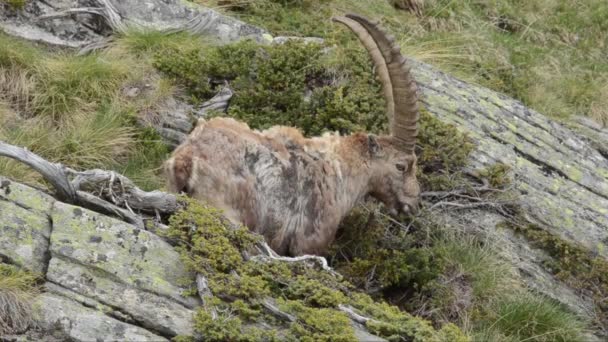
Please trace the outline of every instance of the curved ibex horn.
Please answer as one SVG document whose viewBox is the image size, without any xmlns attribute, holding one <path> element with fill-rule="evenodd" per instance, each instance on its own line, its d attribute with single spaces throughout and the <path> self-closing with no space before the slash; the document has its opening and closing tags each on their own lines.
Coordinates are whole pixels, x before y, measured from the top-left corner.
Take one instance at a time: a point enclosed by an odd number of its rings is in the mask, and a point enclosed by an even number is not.
<svg viewBox="0 0 608 342">
<path fill-rule="evenodd" d="M 378 73 L 387 105 L 387 114 L 389 118 L 392 136 L 398 142 L 397 146 L 406 153 L 414 154 L 417 134 L 417 123 L 419 116 L 417 101 L 417 87 L 408 67 L 405 65 L 406 61 L 392 36 L 386 33 L 378 24 L 360 16 L 348 13 L 345 17 L 337 17 L 332 19 L 343 24 L 356 34 L 371 56 Z"/>
<path fill-rule="evenodd" d="M 376 68 L 383 91 L 387 109 L 387 114 L 389 121 L 389 126 L 392 134 L 394 114 L 394 104 L 392 84 L 389 74 L 385 59 L 379 49 L 377 44 L 367 30 L 357 22 L 346 17 L 334 17 L 332 20 L 343 24 L 349 28 L 355 33 L 370 55 Z"/>
</svg>

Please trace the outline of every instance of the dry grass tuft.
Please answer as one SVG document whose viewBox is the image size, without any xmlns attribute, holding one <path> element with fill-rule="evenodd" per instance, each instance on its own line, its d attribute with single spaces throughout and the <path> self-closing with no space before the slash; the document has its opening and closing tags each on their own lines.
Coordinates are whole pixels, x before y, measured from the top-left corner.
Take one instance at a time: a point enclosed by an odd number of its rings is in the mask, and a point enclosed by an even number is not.
<svg viewBox="0 0 608 342">
<path fill-rule="evenodd" d="M 22 112 L 27 113 L 31 112 L 31 100 L 35 85 L 35 81 L 29 71 L 14 67 L 10 67 L 6 68 L 0 67 L 0 101 L 4 102 L 11 105 L 11 107 L 19 109 Z"/>
<path fill-rule="evenodd" d="M 608 127 L 608 80 L 607 83 L 601 90 L 597 100 L 592 102 L 590 110 L 590 117 L 604 127 Z"/>
<path fill-rule="evenodd" d="M 32 302 L 38 293 L 36 286 L 38 278 L 34 275 L 28 272 L 20 270 L 15 267 L 0 263 L 0 336 L 8 334 L 15 334 L 23 332 L 34 325 L 32 314 Z"/>
</svg>

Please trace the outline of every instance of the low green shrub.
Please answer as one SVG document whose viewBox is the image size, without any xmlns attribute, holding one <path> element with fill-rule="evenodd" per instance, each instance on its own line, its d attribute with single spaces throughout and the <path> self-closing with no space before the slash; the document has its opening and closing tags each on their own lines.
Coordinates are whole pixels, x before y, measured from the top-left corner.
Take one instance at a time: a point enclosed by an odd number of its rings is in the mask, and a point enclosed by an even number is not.
<svg viewBox="0 0 608 342">
<path fill-rule="evenodd" d="M 26 5 L 27 1 L 28 0 L 2 0 L 1 2 L 2 2 L 7 4 L 14 9 L 21 9 Z"/>
<path fill-rule="evenodd" d="M 325 131 L 351 132 L 360 130 L 379 131 L 384 129 L 386 121 L 382 99 L 379 93 L 379 85 L 375 84 L 367 57 L 363 51 L 356 55 L 349 77 L 352 82 L 344 82 L 340 84 L 332 84 L 330 75 L 335 72 L 322 64 L 323 45 L 290 41 L 282 45 L 260 46 L 250 41 L 246 41 L 230 45 L 213 48 L 209 50 L 195 49 L 175 58 L 175 54 L 163 55 L 158 55 L 155 64 L 161 70 L 181 81 L 196 99 L 205 100 L 214 94 L 220 81 L 225 79 L 229 80 L 235 93 L 229 110 L 228 115 L 247 122 L 251 127 L 261 129 L 276 125 L 286 125 L 299 127 L 305 135 L 317 135 Z"/>
<path fill-rule="evenodd" d="M 40 61 L 41 56 L 41 52 L 30 43 L 26 42 L 10 37 L 3 33 L 0 33 L 0 46 L 4 47 L 0 51 L 0 67 L 5 67 L 15 66 L 26 69 L 33 67 Z"/>
<path fill-rule="evenodd" d="M 447 341 L 453 337 L 465 342 L 468 338 L 458 328 L 448 325 L 436 331 L 431 324 L 389 305 L 375 302 L 367 295 L 359 293 L 348 283 L 324 271 L 320 271 L 303 263 L 287 263 L 278 261 L 246 259 L 241 255 L 262 237 L 250 233 L 245 227 L 231 227 L 216 209 L 185 198 L 186 207 L 171 217 L 168 236 L 178 241 L 178 249 L 187 267 L 207 278 L 209 289 L 214 296 L 198 312 L 195 318 L 195 331 L 205 340 L 214 341 L 229 340 L 242 341 L 279 339 L 283 340 L 324 341 L 353 341 L 355 337 L 349 318 L 338 308 L 342 304 L 351 306 L 374 319 L 367 324 L 370 330 L 391 340 L 434 341 Z M 275 302 L 277 307 L 296 318 L 293 322 L 282 322 L 265 310 L 261 304 L 269 300 Z M 259 320 L 272 325 L 272 329 L 261 330 L 254 325 Z"/>
</svg>

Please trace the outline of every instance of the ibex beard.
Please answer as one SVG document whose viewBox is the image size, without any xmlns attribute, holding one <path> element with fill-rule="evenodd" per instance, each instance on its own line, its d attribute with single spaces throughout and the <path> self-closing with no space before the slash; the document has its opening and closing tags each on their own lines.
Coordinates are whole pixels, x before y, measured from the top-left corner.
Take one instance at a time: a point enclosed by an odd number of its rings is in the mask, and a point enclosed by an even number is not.
<svg viewBox="0 0 608 342">
<path fill-rule="evenodd" d="M 227 218 L 236 223 L 241 223 L 264 236 L 271 247 L 280 255 L 324 254 L 334 239 L 341 221 L 364 196 L 370 195 L 381 201 L 393 213 L 415 213 L 418 208 L 420 190 L 416 177 L 416 162 L 415 149 L 418 115 L 416 85 L 394 40 L 375 23 L 356 15 L 347 15 L 333 19 L 349 27 L 359 38 L 370 54 L 381 82 L 386 102 L 391 134 L 387 136 L 358 133 L 346 136 L 327 134 L 320 137 L 306 138 L 295 128 L 278 126 L 262 131 L 252 130 L 244 123 L 228 118 L 201 119 L 187 139 L 174 152 L 165 165 L 168 190 L 177 193 L 182 192 L 223 210 Z"/>
</svg>

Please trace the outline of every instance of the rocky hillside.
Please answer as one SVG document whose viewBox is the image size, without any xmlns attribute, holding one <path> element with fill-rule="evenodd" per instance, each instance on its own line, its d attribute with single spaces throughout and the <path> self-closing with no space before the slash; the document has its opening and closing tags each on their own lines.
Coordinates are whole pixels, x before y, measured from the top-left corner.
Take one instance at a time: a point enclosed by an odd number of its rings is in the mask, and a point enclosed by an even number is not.
<svg viewBox="0 0 608 342">
<path fill-rule="evenodd" d="M 436 328 L 453 321 L 475 340 L 567 340 L 571 338 L 600 339 L 606 336 L 608 317 L 608 251 L 608 131 L 588 119 L 576 118 L 561 124 L 496 91 L 462 81 L 426 63 L 411 59 L 412 71 L 418 83 L 425 112 L 465 133 L 474 144 L 457 176 L 467 180 L 426 188 L 426 209 L 419 220 L 450 231 L 481 238 L 515 275 L 504 282 L 516 282 L 529 293 L 538 294 L 558 304 L 565 321 L 583 321 L 580 335 L 563 335 L 534 331 L 525 336 L 523 326 L 505 327 L 498 332 L 466 330 L 467 323 L 459 312 L 473 309 L 477 300 L 473 273 L 465 268 L 458 277 L 442 272 L 427 287 L 451 275 L 464 286 L 448 286 L 449 296 L 471 297 L 468 304 L 452 301 L 447 314 L 439 318 L 418 307 L 413 310 L 432 321 Z M 36 323 L 28 332 L 58 339 L 68 336 L 76 340 L 160 340 L 200 334 L 201 324 L 201 298 L 183 293 L 202 270 L 184 264 L 184 254 L 157 235 L 114 218 L 60 202 L 49 195 L 10 179 L 11 175 L 0 178 L 0 260 L 41 275 L 41 294 L 34 299 Z M 264 46 L 275 46 L 289 39 L 270 35 L 267 31 L 208 9 L 180 1 L 128 1 L 97 0 L 55 2 L 27 1 L 24 8 L 0 3 L 0 27 L 9 35 L 86 52 L 111 46 L 116 35 L 128 35 L 128 28 L 189 32 L 195 36 L 212 37 L 225 44 L 247 37 Z M 162 106 L 147 107 L 146 118 L 137 121 L 152 126 L 169 146 L 180 142 L 191 127 L 192 118 L 219 109 L 232 116 L 256 121 L 244 113 L 238 95 L 248 89 L 226 76 L 232 88 L 215 87 L 203 90 L 208 93 L 220 92 L 214 97 L 195 92 L 198 101 L 190 101 L 178 92 L 162 99 Z M 371 332 L 388 338 L 412 334 L 371 328 L 359 320 L 353 334 L 339 336 L 369 341 Z M 201 65 L 186 59 L 180 66 L 192 64 L 192 69 L 179 69 L 160 57 L 154 59 L 159 70 L 172 75 L 179 82 L 193 70 L 202 70 Z M 395 289 L 407 293 L 403 283 L 386 287 L 373 294 L 410 311 L 413 305 L 393 300 Z M 150 92 L 145 84 L 135 82 L 120 90 L 134 103 Z M 420 269 L 411 269 L 419 260 L 406 259 L 399 267 L 410 269 L 409 274 L 420 274 Z M 432 144 L 432 134 L 427 134 L 423 146 L 441 146 L 445 135 Z M 430 334 L 438 339 L 455 337 L 440 329 Z M 257 328 L 269 328 L 274 322 L 254 321 Z M 349 277 L 349 268 L 336 261 L 332 263 Z M 203 76 L 180 84 L 196 86 Z M 252 309 L 255 300 L 243 299 Z M 307 42 L 320 43 L 322 39 L 308 39 Z M 180 62 L 181 53 L 170 58 Z M 237 336 L 219 334 L 217 339 Z M 237 96 L 228 108 L 230 96 Z M 433 131 L 425 127 L 422 134 Z M 432 298 L 426 304 L 435 305 Z"/>
<path fill-rule="evenodd" d="M 159 341 L 178 334 L 190 335 L 193 331 L 193 310 L 199 303 L 195 299 L 182 297 L 183 286 L 179 281 L 189 277 L 176 251 L 167 243 L 157 236 L 120 221 L 77 207 L 62 203 L 39 191 L 2 177 L 2 192 L 1 211 L 2 231 L 0 242 L 2 260 L 44 276 L 43 292 L 33 304 L 38 311 L 37 327 L 52 335 L 67 336 L 77 340 L 86 341 L 101 338 L 108 340 Z"/>
</svg>

